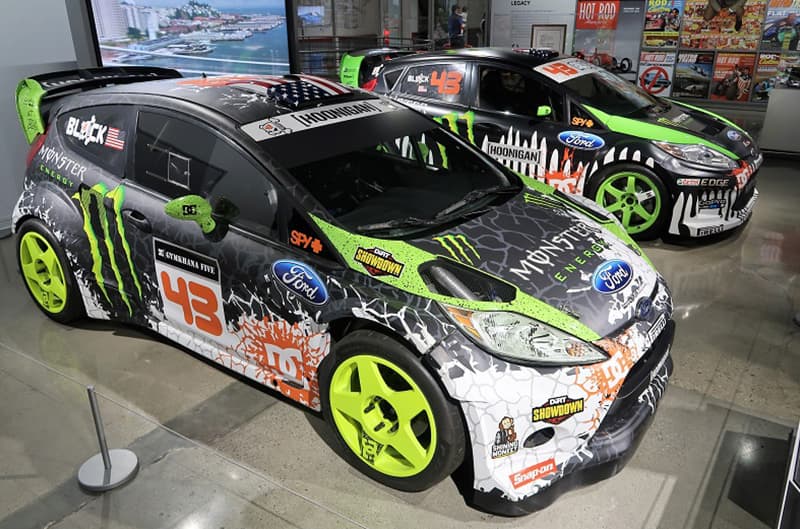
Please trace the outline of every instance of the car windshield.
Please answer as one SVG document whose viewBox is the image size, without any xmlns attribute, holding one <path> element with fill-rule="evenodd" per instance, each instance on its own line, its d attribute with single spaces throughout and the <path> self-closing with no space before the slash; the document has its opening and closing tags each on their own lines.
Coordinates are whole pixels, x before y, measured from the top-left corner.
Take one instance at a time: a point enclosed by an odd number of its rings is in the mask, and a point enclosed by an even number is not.
<svg viewBox="0 0 800 529">
<path fill-rule="evenodd" d="M 573 78 L 563 83 L 566 88 L 584 99 L 585 103 L 608 114 L 628 116 L 661 105 L 658 100 L 639 88 L 634 84 L 604 70 L 598 70 L 591 73 Z"/>
<path fill-rule="evenodd" d="M 424 129 L 392 137 L 377 138 L 367 146 L 341 151 L 312 162 L 289 167 L 289 171 L 322 206 L 343 225 L 352 231 L 386 237 L 397 237 L 449 223 L 455 219 L 477 214 L 504 196 L 518 191 L 519 183 L 455 136 L 437 127 Z"/>
</svg>

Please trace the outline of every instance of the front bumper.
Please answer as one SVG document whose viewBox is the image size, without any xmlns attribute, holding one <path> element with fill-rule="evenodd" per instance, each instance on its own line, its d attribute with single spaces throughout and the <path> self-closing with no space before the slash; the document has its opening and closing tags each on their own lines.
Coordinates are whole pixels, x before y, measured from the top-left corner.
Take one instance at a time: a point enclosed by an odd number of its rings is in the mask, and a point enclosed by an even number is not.
<svg viewBox="0 0 800 529">
<path fill-rule="evenodd" d="M 463 472 L 459 484 L 468 502 L 485 511 L 510 516 L 521 515 L 546 506 L 567 489 L 614 474 L 633 452 L 661 398 L 672 368 L 669 352 L 674 333 L 671 298 L 665 284 L 660 280 L 652 296 L 653 310 L 646 320 L 633 320 L 614 335 L 594 342 L 609 354 L 608 360 L 587 366 L 537 367 L 510 363 L 489 354 L 472 342 L 462 332 L 454 332 L 433 349 L 426 357 L 450 397 L 459 402 L 469 437 L 471 458 L 465 463 L 465 470 L 471 466 L 472 488 Z"/>
<path fill-rule="evenodd" d="M 669 377 L 673 370 L 673 362 L 669 351 L 674 335 L 675 324 L 671 321 L 652 348 L 636 365 L 628 376 L 611 408 L 602 423 L 581 454 L 574 456 L 565 463 L 562 470 L 562 477 L 540 492 L 516 502 L 505 500 L 501 491 L 496 489 L 488 492 L 473 490 L 469 502 L 478 509 L 505 516 L 521 516 L 547 507 L 565 492 L 609 478 L 619 472 L 631 458 L 652 422 L 658 403 L 666 390 Z"/>
<path fill-rule="evenodd" d="M 759 195 L 756 186 L 756 174 L 763 160 L 762 154 L 756 158 L 744 163 L 742 167 L 726 178 L 736 177 L 738 185 L 734 188 L 724 189 L 717 187 L 701 187 L 703 181 L 720 181 L 720 176 L 700 177 L 694 176 L 689 178 L 677 177 L 677 183 L 698 181 L 701 185 L 695 186 L 689 185 L 684 187 L 679 185 L 678 192 L 675 198 L 668 232 L 673 235 L 688 237 L 702 237 L 720 233 L 734 229 L 746 223 L 751 216 Z"/>
</svg>

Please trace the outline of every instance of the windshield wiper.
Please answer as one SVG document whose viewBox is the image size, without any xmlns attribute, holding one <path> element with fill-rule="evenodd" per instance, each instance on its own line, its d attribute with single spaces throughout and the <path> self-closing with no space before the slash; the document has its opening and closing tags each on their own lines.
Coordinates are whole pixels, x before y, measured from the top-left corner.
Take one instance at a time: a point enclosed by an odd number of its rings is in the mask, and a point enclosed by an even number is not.
<svg viewBox="0 0 800 529">
<path fill-rule="evenodd" d="M 406 218 L 395 219 L 387 221 L 362 225 L 356 227 L 355 230 L 359 232 L 368 232 L 379 231 L 397 228 L 424 226 L 439 224 L 439 221 L 435 219 L 424 219 L 416 217 L 404 217 Z"/>
<path fill-rule="evenodd" d="M 439 212 L 435 215 L 434 219 L 440 219 L 449 215 L 459 210 L 468 205 L 488 196 L 499 195 L 518 192 L 518 188 L 514 186 L 504 185 L 499 185 L 482 189 L 478 189 L 470 191 L 460 199 Z"/>
</svg>

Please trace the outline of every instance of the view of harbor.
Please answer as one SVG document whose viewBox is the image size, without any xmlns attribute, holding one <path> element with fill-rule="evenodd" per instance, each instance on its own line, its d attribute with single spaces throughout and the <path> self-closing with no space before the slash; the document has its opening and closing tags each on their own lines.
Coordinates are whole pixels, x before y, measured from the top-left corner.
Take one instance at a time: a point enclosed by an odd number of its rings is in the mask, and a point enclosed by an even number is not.
<svg viewBox="0 0 800 529">
<path fill-rule="evenodd" d="M 281 74 L 289 72 L 285 10 L 283 2 L 243 0 L 212 0 L 208 2 L 171 0 L 92 0 L 92 4 L 103 65 L 144 65 L 176 68 L 187 75 L 226 73 L 254 73 Z"/>
</svg>

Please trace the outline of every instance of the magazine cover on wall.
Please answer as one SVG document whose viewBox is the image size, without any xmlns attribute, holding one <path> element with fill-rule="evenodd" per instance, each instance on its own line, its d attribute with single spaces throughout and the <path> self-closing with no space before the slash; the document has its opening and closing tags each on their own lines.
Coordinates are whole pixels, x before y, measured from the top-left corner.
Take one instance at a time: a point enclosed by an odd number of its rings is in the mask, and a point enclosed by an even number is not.
<svg viewBox="0 0 800 529">
<path fill-rule="evenodd" d="M 740 50 L 756 50 L 761 37 L 761 29 L 766 7 L 766 0 L 685 0 L 684 12 L 680 44 L 681 48 Z"/>
<path fill-rule="evenodd" d="M 716 100 L 744 102 L 749 100 L 753 82 L 753 74 L 755 67 L 756 54 L 748 53 L 718 53 L 715 60 L 710 98 Z"/>
<path fill-rule="evenodd" d="M 761 51 L 800 51 L 800 0 L 769 0 L 763 32 L 761 38 Z"/>
<path fill-rule="evenodd" d="M 289 73 L 289 57 L 284 0 L 151 0 L 136 3 L 118 0 L 92 0 L 89 4 L 92 10 L 101 58 L 102 66 L 140 65 L 176 68 L 186 75 L 230 73 L 254 73 L 277 74 Z"/>
<path fill-rule="evenodd" d="M 683 0 L 647 0 L 643 38 L 643 46 L 653 48 L 677 48 L 680 27 L 683 13 Z"/>
<path fill-rule="evenodd" d="M 673 97 L 707 99 L 709 92 L 713 74 L 714 52 L 682 52 L 678 54 L 674 77 L 672 93 Z"/>
<path fill-rule="evenodd" d="M 638 85 L 648 93 L 662 97 L 667 97 L 671 95 L 673 80 L 673 76 L 676 54 L 673 52 L 648 52 L 646 51 L 641 53 L 638 73 Z"/>
<path fill-rule="evenodd" d="M 761 53 L 758 58 L 752 93 L 752 101 L 757 102 L 768 102 L 770 91 L 774 88 L 784 86 L 788 77 L 787 70 L 793 67 L 800 67 L 800 55 L 794 54 Z"/>
<path fill-rule="evenodd" d="M 634 82 L 636 76 L 642 32 L 644 25 L 644 0 L 579 0 L 576 7 L 576 18 L 573 47 L 575 55 L 618 74 Z"/>
</svg>

